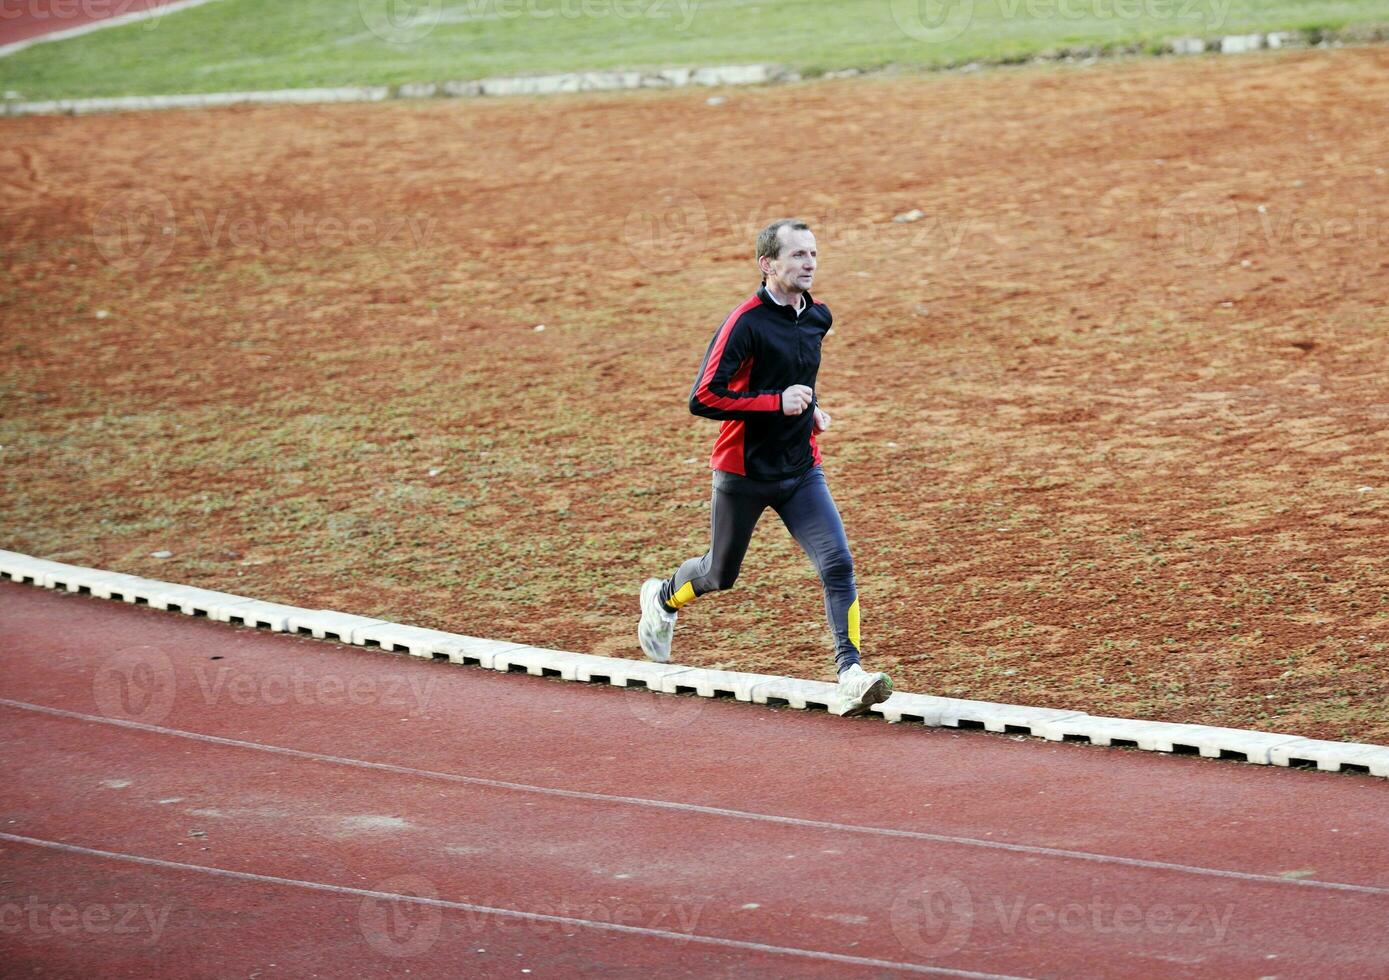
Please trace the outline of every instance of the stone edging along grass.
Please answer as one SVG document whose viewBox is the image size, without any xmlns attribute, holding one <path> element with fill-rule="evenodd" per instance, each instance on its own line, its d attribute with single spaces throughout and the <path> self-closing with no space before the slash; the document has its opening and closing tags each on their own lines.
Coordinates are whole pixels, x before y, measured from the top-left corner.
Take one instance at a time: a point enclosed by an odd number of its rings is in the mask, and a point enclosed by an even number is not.
<svg viewBox="0 0 1389 980">
<path fill-rule="evenodd" d="M 612 70 L 557 74 L 495 77 L 476 80 L 414 83 L 386 86 L 364 86 L 189 94 L 0 102 L 0 116 L 72 114 L 187 108 L 208 108 L 247 104 L 314 104 L 436 98 L 550 94 L 711 86 L 753 85 L 802 80 L 802 74 L 774 65 L 761 64 L 651 70 Z M 987 66 L 1040 63 L 1088 63 L 1097 59 L 1136 55 L 1240 54 L 1265 49 L 1328 47 L 1389 41 L 1389 26 L 1333 30 L 1309 29 L 1200 38 L 1181 38 L 1160 42 L 1133 42 L 1059 49 L 1043 53 L 944 66 L 940 71 L 975 71 Z M 822 77 L 840 77 L 897 72 L 897 66 L 865 71 L 855 68 L 826 72 Z"/>
<path fill-rule="evenodd" d="M 666 694 L 689 694 L 805 709 L 830 707 L 836 687 L 833 683 L 573 653 L 396 624 L 330 610 L 310 610 L 224 593 L 50 561 L 0 550 L 0 579 L 154 607 L 237 625 L 298 634 L 493 670 L 628 687 L 639 686 Z M 888 720 L 1000 733 L 1292 767 L 1389 776 L 1389 747 L 1309 739 L 1294 735 L 1097 716 L 1079 712 L 896 692 L 872 711 Z"/>
</svg>

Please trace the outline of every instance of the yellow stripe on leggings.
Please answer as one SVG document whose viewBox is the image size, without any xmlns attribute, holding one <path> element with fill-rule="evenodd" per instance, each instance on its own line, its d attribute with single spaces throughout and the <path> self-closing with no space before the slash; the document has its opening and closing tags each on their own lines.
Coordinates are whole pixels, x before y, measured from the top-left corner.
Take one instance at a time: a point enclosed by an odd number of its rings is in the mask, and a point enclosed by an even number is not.
<svg viewBox="0 0 1389 980">
<path fill-rule="evenodd" d="M 687 582 L 668 599 L 666 604 L 677 611 L 686 604 L 696 598 L 694 588 L 691 582 Z"/>
<path fill-rule="evenodd" d="M 860 609 L 857 597 L 850 607 L 847 614 L 847 623 L 849 639 L 855 649 L 860 649 Z"/>
</svg>

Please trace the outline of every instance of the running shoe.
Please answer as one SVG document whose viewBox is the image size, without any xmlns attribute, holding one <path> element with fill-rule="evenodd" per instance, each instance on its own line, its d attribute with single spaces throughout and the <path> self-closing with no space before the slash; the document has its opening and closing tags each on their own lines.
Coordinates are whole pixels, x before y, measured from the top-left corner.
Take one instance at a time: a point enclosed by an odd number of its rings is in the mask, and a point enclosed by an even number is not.
<svg viewBox="0 0 1389 980">
<path fill-rule="evenodd" d="M 678 614 L 664 609 L 659 598 L 664 580 L 653 578 L 645 581 L 640 589 L 640 601 L 642 613 L 638 629 L 639 642 L 646 656 L 652 661 L 664 663 L 669 660 L 674 628 Z"/>
<path fill-rule="evenodd" d="M 892 692 L 892 683 L 887 674 L 879 672 L 865 672 L 859 664 L 854 664 L 841 673 L 838 680 L 838 705 L 835 713 L 842 717 L 858 716 L 869 713 L 873 705 L 887 700 Z"/>
</svg>

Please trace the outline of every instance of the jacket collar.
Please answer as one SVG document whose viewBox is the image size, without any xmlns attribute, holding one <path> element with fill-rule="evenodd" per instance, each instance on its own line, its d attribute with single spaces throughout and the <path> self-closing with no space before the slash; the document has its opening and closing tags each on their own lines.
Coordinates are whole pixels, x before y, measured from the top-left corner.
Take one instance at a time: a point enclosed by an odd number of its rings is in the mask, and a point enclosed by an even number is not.
<svg viewBox="0 0 1389 980">
<path fill-rule="evenodd" d="M 765 285 L 759 286 L 756 294 L 764 306 L 786 319 L 793 320 L 797 319 L 797 313 L 793 307 L 780 304 L 772 298 Z M 808 291 L 804 293 L 805 303 L 801 315 L 806 314 L 816 302 Z"/>
</svg>

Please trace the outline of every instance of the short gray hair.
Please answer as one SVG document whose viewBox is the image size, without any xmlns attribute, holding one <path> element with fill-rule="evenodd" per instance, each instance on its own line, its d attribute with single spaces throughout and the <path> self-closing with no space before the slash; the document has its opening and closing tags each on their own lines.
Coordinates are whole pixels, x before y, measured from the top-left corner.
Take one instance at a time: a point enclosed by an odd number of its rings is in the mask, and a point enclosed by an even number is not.
<svg viewBox="0 0 1389 980">
<path fill-rule="evenodd" d="M 783 218 L 772 222 L 762 229 L 757 238 L 756 245 L 756 258 L 759 262 L 762 257 L 776 259 L 779 255 L 781 244 L 779 236 L 780 230 L 784 227 L 788 227 L 793 231 L 810 230 L 809 225 L 803 220 L 791 218 Z M 765 284 L 765 275 L 762 280 Z"/>
</svg>

